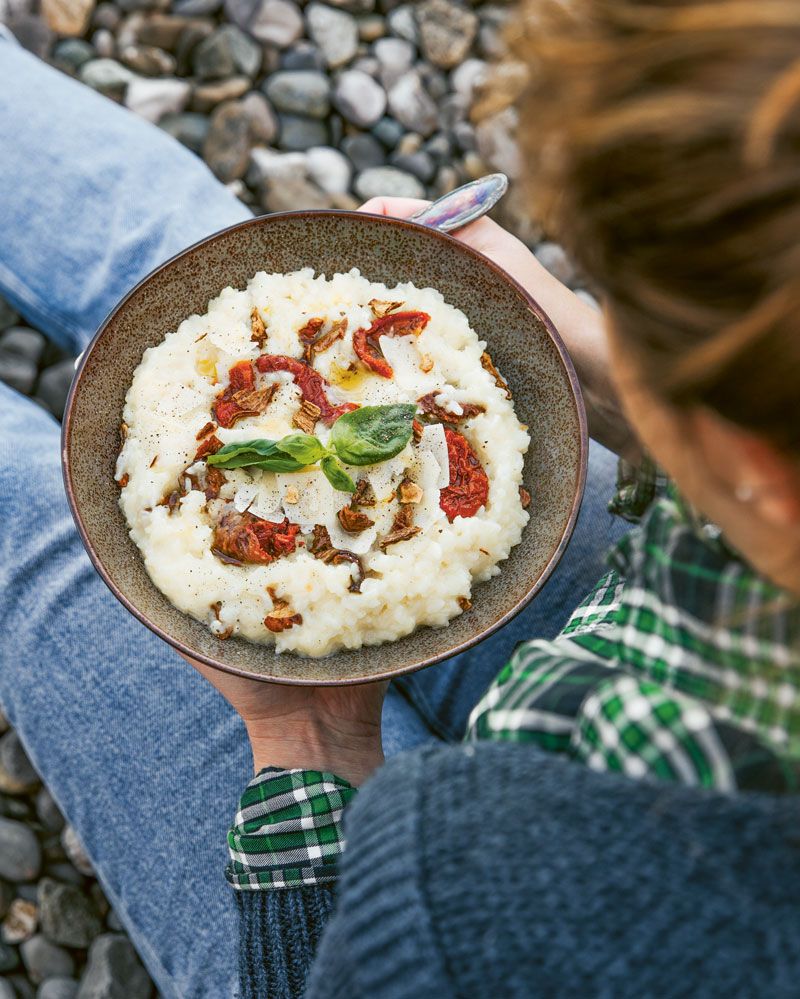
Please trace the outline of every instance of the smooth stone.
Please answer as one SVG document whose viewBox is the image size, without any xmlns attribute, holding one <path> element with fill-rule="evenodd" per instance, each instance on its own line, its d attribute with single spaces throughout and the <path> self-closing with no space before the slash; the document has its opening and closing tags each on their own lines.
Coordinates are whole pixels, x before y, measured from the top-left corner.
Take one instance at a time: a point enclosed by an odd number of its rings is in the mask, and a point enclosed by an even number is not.
<svg viewBox="0 0 800 999">
<path fill-rule="evenodd" d="M 147 120 L 156 124 L 164 114 L 181 112 L 188 102 L 192 87 L 187 81 L 174 78 L 155 79 L 136 77 L 129 84 L 125 98 L 125 106 Z"/>
<path fill-rule="evenodd" d="M 308 175 L 307 160 L 307 154 L 303 152 L 282 152 L 271 148 L 254 147 L 251 151 L 246 180 L 251 187 L 258 188 L 266 184 L 284 181 L 298 176 L 304 178 Z"/>
<path fill-rule="evenodd" d="M 462 97 L 466 105 L 471 104 L 476 86 L 483 84 L 487 77 L 489 67 L 485 61 L 477 58 L 471 58 L 465 60 L 452 71 L 450 79 L 453 90 Z"/>
<path fill-rule="evenodd" d="M 106 28 L 112 31 L 117 29 L 122 19 L 122 15 L 118 8 L 112 3 L 105 0 L 96 6 L 92 16 L 92 26 L 96 28 Z"/>
<path fill-rule="evenodd" d="M 29 800 L 22 798 L 17 798 L 0 793 L 0 816 L 27 821 L 33 818 L 33 815 Z"/>
<path fill-rule="evenodd" d="M 377 59 L 369 55 L 363 55 L 353 60 L 349 68 L 363 73 L 372 78 L 377 79 L 380 69 L 380 65 Z"/>
<path fill-rule="evenodd" d="M 409 154 L 417 152 L 422 146 L 423 140 L 419 134 L 413 132 L 409 132 L 404 134 L 396 145 L 395 152 L 399 154 Z"/>
<path fill-rule="evenodd" d="M 371 43 L 384 36 L 386 28 L 385 22 L 383 17 L 379 15 L 369 15 L 358 19 L 357 24 L 359 39 L 363 42 Z"/>
<path fill-rule="evenodd" d="M 53 52 L 53 60 L 56 65 L 72 73 L 76 73 L 82 65 L 95 57 L 95 51 L 90 43 L 80 38 L 66 38 L 57 43 Z"/>
<path fill-rule="evenodd" d="M 23 974 L 19 973 L 11 976 L 8 980 L 12 985 L 15 990 L 16 999 L 35 999 L 35 988 Z"/>
<path fill-rule="evenodd" d="M 41 869 L 42 857 L 40 845 L 33 831 L 26 824 L 6 818 L 0 818 L 0 877 L 14 883 L 33 881 L 38 875 Z"/>
<path fill-rule="evenodd" d="M 303 177 L 293 177 L 269 186 L 263 191 L 262 202 L 267 211 L 274 212 L 302 209 L 322 209 L 329 208 L 331 203 L 329 198 L 315 185 Z"/>
<path fill-rule="evenodd" d="M 477 142 L 474 127 L 468 122 L 464 121 L 454 123 L 452 130 L 453 137 L 460 152 L 464 153 L 477 150 Z"/>
<path fill-rule="evenodd" d="M 417 198 L 424 198 L 425 194 L 424 187 L 417 178 L 405 172 L 390 166 L 371 168 L 360 173 L 357 177 L 354 185 L 356 193 L 365 200 L 375 197 L 383 196 Z"/>
<path fill-rule="evenodd" d="M 88 86 L 107 96 L 121 97 L 135 76 L 129 69 L 115 60 L 107 58 L 90 60 L 82 65 L 78 73 L 79 79 Z"/>
<path fill-rule="evenodd" d="M 55 860 L 46 864 L 45 869 L 45 874 L 57 881 L 83 888 L 85 881 L 85 877 L 69 862 L 65 860 Z"/>
<path fill-rule="evenodd" d="M 116 0 L 117 5 L 124 11 L 128 12 L 143 11 L 154 9 L 160 9 L 165 10 L 169 8 L 170 4 L 170 0 Z"/>
<path fill-rule="evenodd" d="M 370 168 L 382 166 L 386 163 L 386 155 L 383 146 L 369 134 L 360 134 L 346 137 L 342 140 L 341 149 L 352 163 L 357 171 L 362 171 Z"/>
<path fill-rule="evenodd" d="M 94 881 L 89 885 L 89 891 L 92 899 L 101 918 L 105 919 L 110 909 L 110 904 L 98 882 Z"/>
<path fill-rule="evenodd" d="M 112 908 L 108 914 L 106 922 L 109 929 L 116 932 L 123 932 L 125 928 L 116 912 Z"/>
<path fill-rule="evenodd" d="M 78 36 L 83 34 L 88 27 L 95 4 L 95 0 L 41 0 L 41 15 L 49 27 L 56 33 L 63 36 Z"/>
<path fill-rule="evenodd" d="M 453 150 L 450 138 L 445 133 L 439 133 L 429 139 L 424 146 L 424 151 L 430 155 L 437 164 L 449 163 L 452 159 L 453 155 Z"/>
<path fill-rule="evenodd" d="M 344 65 L 350 61 L 357 53 L 359 41 L 356 21 L 350 14 L 317 2 L 313 2 L 306 7 L 306 23 L 309 36 L 319 48 L 328 66 L 334 68 Z"/>
<path fill-rule="evenodd" d="M 352 167 L 345 155 L 331 147 L 313 147 L 306 152 L 306 163 L 309 176 L 320 189 L 328 194 L 342 194 L 348 192 L 352 175 Z"/>
<path fill-rule="evenodd" d="M 353 14 L 367 14 L 375 9 L 375 0 L 328 0 L 331 6 L 337 7 L 347 11 Z"/>
<path fill-rule="evenodd" d="M 244 95 L 250 88 L 252 84 L 249 78 L 244 76 L 236 76 L 229 79 L 198 84 L 193 93 L 190 106 L 193 111 L 202 112 L 208 112 L 223 102 L 236 99 Z"/>
<path fill-rule="evenodd" d="M 192 61 L 195 74 L 202 79 L 218 79 L 240 74 L 250 77 L 255 76 L 262 64 L 262 48 L 238 27 L 232 24 L 226 24 L 201 41 L 193 51 Z"/>
<path fill-rule="evenodd" d="M 177 63 L 174 56 L 155 46 L 143 46 L 133 45 L 119 51 L 119 59 L 133 71 L 144 76 L 151 76 L 170 75 L 176 72 Z"/>
<path fill-rule="evenodd" d="M 47 59 L 51 50 L 56 37 L 53 31 L 39 16 L 28 13 L 12 14 L 3 18 L 4 23 L 10 30 L 19 44 L 25 49 L 43 60 Z"/>
<path fill-rule="evenodd" d="M 18 999 L 18 995 L 10 979 L 0 978 L 0 999 Z"/>
<path fill-rule="evenodd" d="M 0 350 L 0 380 L 22 394 L 29 395 L 32 391 L 38 374 L 36 365 L 27 359 L 14 356 L 5 356 Z M 12 789 L 0 767 L 0 789 Z M 25 787 L 20 787 L 12 793 L 24 793 Z"/>
<path fill-rule="evenodd" d="M 303 34 L 303 18 L 299 7 L 289 0 L 226 0 L 224 7 L 226 14 L 232 21 L 259 41 L 263 43 L 275 45 L 279 48 L 286 48 L 298 40 Z"/>
<path fill-rule="evenodd" d="M 20 317 L 10 304 L 0 296 L 0 331 L 5 330 L 19 322 Z M 0 724 L 0 734 L 3 734 L 8 728 L 8 722 L 3 715 Z"/>
<path fill-rule="evenodd" d="M 272 107 L 264 95 L 256 91 L 251 91 L 242 98 L 240 105 L 250 124 L 250 135 L 253 142 L 267 145 L 274 141 L 278 133 L 278 120 Z"/>
<path fill-rule="evenodd" d="M 104 934 L 95 939 L 90 948 L 86 969 L 78 990 L 77 999 L 149 999 L 151 992 L 150 980 L 130 941 L 122 934 Z"/>
<path fill-rule="evenodd" d="M 478 34 L 478 50 L 483 57 L 494 64 L 503 60 L 510 54 L 505 38 L 505 33 L 509 15 L 509 11 L 497 5 L 485 4 L 481 10 L 481 22 Z"/>
<path fill-rule="evenodd" d="M 451 0 L 424 0 L 416 5 L 416 16 L 420 40 L 420 46 L 425 57 L 436 66 L 447 69 L 456 66 L 466 58 L 477 34 L 479 22 L 477 15 L 466 7 Z"/>
<path fill-rule="evenodd" d="M 18 735 L 12 729 L 0 738 L 0 790 L 6 791 L 10 793 L 20 793 L 32 788 L 39 784 L 39 776 L 30 761 Z M 19 341 L 19 337 L 12 337 L 12 342 Z M 7 335 L 2 339 L 7 340 Z"/>
<path fill-rule="evenodd" d="M 379 77 L 385 88 L 389 89 L 413 66 L 415 55 L 415 45 L 404 39 L 395 37 L 386 37 L 378 40 L 373 47 L 373 52 L 379 64 Z"/>
<path fill-rule="evenodd" d="M 86 948 L 102 931 L 102 924 L 92 903 L 80 889 L 72 885 L 61 884 L 45 876 L 39 883 L 39 901 L 40 919 L 42 931 L 52 942 L 69 947 Z"/>
<path fill-rule="evenodd" d="M 215 14 L 222 8 L 223 0 L 173 0 L 172 5 L 172 9 L 176 15 L 191 16 L 207 16 Z"/>
<path fill-rule="evenodd" d="M 413 153 L 395 153 L 390 158 L 391 165 L 415 176 L 424 183 L 430 182 L 436 174 L 436 166 L 429 154 L 421 150 Z"/>
<path fill-rule="evenodd" d="M 334 103 L 344 118 L 361 128 L 368 128 L 377 123 L 383 115 L 387 104 L 387 96 L 382 86 L 365 73 L 355 69 L 342 72 L 336 82 L 334 93 Z"/>
<path fill-rule="evenodd" d="M 91 38 L 91 43 L 97 55 L 103 58 L 111 58 L 115 56 L 116 52 L 116 42 L 113 33 L 107 29 L 97 29 L 93 34 Z"/>
<path fill-rule="evenodd" d="M 477 148 L 481 156 L 493 170 L 502 171 L 511 179 L 518 179 L 522 172 L 522 162 L 520 150 L 515 138 L 518 116 L 515 108 L 508 108 L 496 114 L 489 116 L 478 123 L 475 128 Z"/>
<path fill-rule="evenodd" d="M 158 123 L 159 127 L 196 153 L 201 154 L 209 129 L 209 120 L 206 115 L 196 112 L 182 112 L 174 114 L 170 113 L 163 116 Z"/>
<path fill-rule="evenodd" d="M 94 868 L 75 830 L 71 825 L 67 824 L 61 832 L 60 841 L 64 852 L 72 865 L 82 874 L 88 877 L 94 877 Z"/>
<path fill-rule="evenodd" d="M 329 78 L 323 73 L 310 70 L 298 70 L 294 71 L 279 71 L 268 78 L 262 86 L 265 93 L 275 108 L 280 112 L 303 115 L 316 118 L 325 118 L 330 110 L 330 96 L 331 88 Z"/>
<path fill-rule="evenodd" d="M 152 45 L 170 51 L 175 50 L 182 36 L 189 30 L 200 30 L 210 33 L 214 28 L 213 22 L 197 18 L 180 17 L 156 12 L 145 14 L 138 12 L 130 15 L 121 24 L 117 33 L 117 42 L 120 47 L 135 44 Z"/>
<path fill-rule="evenodd" d="M 539 244 L 534 250 L 534 254 L 544 268 L 565 285 L 570 286 L 576 282 L 576 270 L 562 246 L 554 242 L 546 241 Z"/>
<path fill-rule="evenodd" d="M 415 45 L 418 45 L 419 38 L 416 18 L 414 12 L 414 4 L 406 3 L 396 7 L 387 14 L 387 25 L 391 34 L 404 39 Z"/>
<path fill-rule="evenodd" d="M 44 979 L 56 976 L 62 976 L 69 977 L 75 972 L 75 962 L 69 952 L 47 940 L 42 934 L 36 934 L 21 944 L 20 949 L 21 956 L 30 980 L 34 984 L 40 984 Z"/>
<path fill-rule="evenodd" d="M 218 106 L 211 115 L 209 131 L 203 146 L 203 158 L 217 177 L 225 183 L 242 177 L 246 171 L 249 157 L 250 145 L 250 125 L 248 117 L 238 102 L 227 102 Z"/>
<path fill-rule="evenodd" d="M 37 893 L 38 889 L 36 884 L 18 884 L 16 887 L 16 893 L 17 897 L 31 903 L 36 903 L 37 899 Z"/>
<path fill-rule="evenodd" d="M 9 944 L 0 942 L 0 973 L 4 974 L 15 970 L 19 964 L 19 956 L 17 950 Z"/>
<path fill-rule="evenodd" d="M 181 77 L 188 77 L 193 75 L 193 64 L 194 54 L 198 46 L 214 33 L 214 25 L 205 21 L 195 20 L 181 32 L 174 47 L 174 53 L 176 60 L 176 74 Z"/>
<path fill-rule="evenodd" d="M 426 91 L 417 72 L 413 70 L 403 75 L 391 88 L 388 93 L 388 103 L 392 115 L 408 129 L 426 137 L 436 131 L 439 123 L 439 117 L 436 103 Z"/>
<path fill-rule="evenodd" d="M 396 147 L 405 133 L 403 126 L 393 118 L 385 116 L 372 128 L 372 135 L 376 137 L 386 148 L 391 149 Z"/>
<path fill-rule="evenodd" d="M 36 904 L 21 898 L 15 898 L 12 902 L 0 928 L 0 935 L 6 944 L 18 944 L 30 938 L 35 932 L 39 914 Z"/>
<path fill-rule="evenodd" d="M 328 144 L 328 131 L 324 122 L 317 119 L 288 114 L 279 114 L 279 144 L 284 150 L 293 151 L 303 151 L 315 146 Z"/>
<path fill-rule="evenodd" d="M 40 985 L 36 993 L 36 999 L 76 999 L 79 987 L 79 983 L 72 978 L 60 976 L 56 976 L 47 979 Z"/>
<path fill-rule="evenodd" d="M 14 898 L 14 891 L 11 885 L 7 881 L 0 880 L 0 920 L 5 917 Z"/>
<path fill-rule="evenodd" d="M 324 57 L 318 48 L 310 42 L 303 40 L 281 53 L 280 68 L 286 70 L 313 70 L 324 71 L 326 65 Z"/>
</svg>

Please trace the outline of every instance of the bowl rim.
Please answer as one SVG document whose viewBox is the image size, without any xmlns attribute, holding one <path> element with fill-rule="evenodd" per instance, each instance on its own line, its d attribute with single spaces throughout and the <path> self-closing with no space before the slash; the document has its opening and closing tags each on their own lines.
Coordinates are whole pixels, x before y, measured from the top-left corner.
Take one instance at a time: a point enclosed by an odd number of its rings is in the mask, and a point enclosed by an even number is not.
<svg viewBox="0 0 800 999">
<path fill-rule="evenodd" d="M 586 413 L 581 387 L 572 361 L 565 345 L 552 320 L 529 292 L 503 268 L 489 257 L 448 233 L 405 219 L 354 210 L 310 209 L 279 212 L 254 217 L 221 229 L 195 242 L 166 260 L 136 283 L 107 315 L 80 356 L 67 397 L 61 432 L 62 475 L 71 513 L 84 547 L 94 568 L 119 602 L 141 623 L 178 652 L 215 669 L 251 680 L 295 686 L 345 686 L 393 679 L 436 664 L 468 650 L 495 633 L 524 609 L 544 586 L 560 560 L 572 536 L 583 498 L 587 473 L 589 444 Z M 94 349 L 115 317 L 150 279 L 169 268 L 174 262 L 235 231 L 265 225 L 277 220 L 298 217 L 333 216 L 352 219 L 377 221 L 392 227 L 424 231 L 429 236 L 475 259 L 516 291 L 545 328 L 560 358 L 576 404 L 579 435 L 579 458 L 576 489 L 562 536 L 535 583 L 521 599 L 484 630 L 443 653 L 430 656 L 414 664 L 366 676 L 313 680 L 297 677 L 262 676 L 228 664 L 191 648 L 159 626 L 134 604 L 112 579 L 97 554 L 84 525 L 73 486 L 69 443 L 73 421 L 74 402 L 84 369 Z"/>
</svg>

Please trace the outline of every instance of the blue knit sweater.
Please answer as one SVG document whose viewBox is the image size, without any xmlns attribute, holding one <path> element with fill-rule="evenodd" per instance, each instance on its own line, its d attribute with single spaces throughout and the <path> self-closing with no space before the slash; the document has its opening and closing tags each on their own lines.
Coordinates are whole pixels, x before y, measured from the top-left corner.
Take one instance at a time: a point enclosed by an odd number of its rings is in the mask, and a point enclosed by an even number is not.
<svg viewBox="0 0 800 999">
<path fill-rule="evenodd" d="M 747 793 L 730 797 L 668 785 L 654 786 L 594 772 L 558 756 L 518 745 L 467 744 L 423 750 L 391 760 L 360 792 L 347 817 L 348 844 L 336 901 L 326 888 L 237 893 L 242 914 L 241 971 L 245 999 L 447 999 L 520 999 L 534 997 L 800 996 L 800 798 Z"/>
</svg>

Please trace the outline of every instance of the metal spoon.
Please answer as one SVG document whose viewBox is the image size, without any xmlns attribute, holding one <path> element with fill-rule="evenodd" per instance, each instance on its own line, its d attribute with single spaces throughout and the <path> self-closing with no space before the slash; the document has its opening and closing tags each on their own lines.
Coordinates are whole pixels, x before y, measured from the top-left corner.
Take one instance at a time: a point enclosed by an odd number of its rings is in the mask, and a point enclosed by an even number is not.
<svg viewBox="0 0 800 999">
<path fill-rule="evenodd" d="M 433 202 L 410 217 L 410 220 L 445 232 L 451 232 L 461 228 L 477 220 L 493 208 L 507 191 L 509 184 L 507 176 L 502 173 L 493 173 L 461 186 Z"/>
</svg>

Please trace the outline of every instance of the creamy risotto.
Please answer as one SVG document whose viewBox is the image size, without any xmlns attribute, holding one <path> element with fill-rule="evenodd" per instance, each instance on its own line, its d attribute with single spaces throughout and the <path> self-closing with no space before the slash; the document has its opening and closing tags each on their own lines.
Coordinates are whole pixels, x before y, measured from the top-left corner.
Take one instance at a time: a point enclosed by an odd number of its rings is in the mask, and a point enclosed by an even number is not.
<svg viewBox="0 0 800 999">
<path fill-rule="evenodd" d="M 257 274 L 243 291 L 226 288 L 202 316 L 192 316 L 144 354 L 127 395 L 117 471 L 122 511 L 154 583 L 178 609 L 205 623 L 220 640 L 235 636 L 310 656 L 396 640 L 423 625 L 439 627 L 470 609 L 473 584 L 497 574 L 528 520 L 528 496 L 520 484 L 529 436 L 515 415 L 511 395 L 466 317 L 432 288 L 371 283 L 356 270 L 327 278 L 308 269 L 289 274 Z"/>
</svg>

